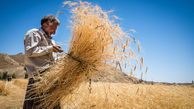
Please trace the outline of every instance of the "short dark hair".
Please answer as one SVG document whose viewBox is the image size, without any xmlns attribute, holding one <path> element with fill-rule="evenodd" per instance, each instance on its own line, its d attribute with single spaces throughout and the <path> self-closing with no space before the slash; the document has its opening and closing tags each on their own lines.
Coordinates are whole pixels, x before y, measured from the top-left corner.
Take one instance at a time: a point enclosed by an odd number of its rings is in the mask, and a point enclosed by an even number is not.
<svg viewBox="0 0 194 109">
<path fill-rule="evenodd" d="M 58 25 L 60 25 L 60 20 L 59 22 L 58 18 L 51 14 L 52 15 L 47 15 L 42 18 L 41 21 L 41 25 L 42 25 L 48 21 L 53 22 L 54 22 Z"/>
</svg>

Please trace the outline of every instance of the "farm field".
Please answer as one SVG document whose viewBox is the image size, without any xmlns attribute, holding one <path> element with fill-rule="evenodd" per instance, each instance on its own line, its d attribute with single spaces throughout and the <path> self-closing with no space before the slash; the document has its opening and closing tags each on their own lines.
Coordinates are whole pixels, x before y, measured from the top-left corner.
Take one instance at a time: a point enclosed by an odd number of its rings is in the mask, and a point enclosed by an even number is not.
<svg viewBox="0 0 194 109">
<path fill-rule="evenodd" d="M 90 89 L 88 84 L 83 84 L 72 94 L 71 94 L 61 101 L 61 106 L 65 109 L 70 109 L 74 108 L 79 109 L 85 109 L 89 108 L 96 109 L 114 109 L 112 108 L 121 109 L 137 108 L 141 109 L 144 108 L 165 109 L 163 108 L 172 109 L 194 109 L 194 88 L 190 85 L 184 86 L 186 85 L 169 85 L 157 84 L 151 85 L 145 84 L 119 83 L 97 82 L 92 82 Z M 26 86 L 28 81 L 25 79 L 15 79 L 10 82 L 0 81 L 0 109 L 18 109 L 22 108 L 23 103 L 25 94 Z"/>
</svg>

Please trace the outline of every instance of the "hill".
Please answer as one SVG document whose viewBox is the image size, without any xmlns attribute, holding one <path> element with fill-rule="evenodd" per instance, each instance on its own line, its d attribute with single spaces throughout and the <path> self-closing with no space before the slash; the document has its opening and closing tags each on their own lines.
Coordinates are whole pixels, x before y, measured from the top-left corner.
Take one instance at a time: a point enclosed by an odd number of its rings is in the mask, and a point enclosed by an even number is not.
<svg viewBox="0 0 194 109">
<path fill-rule="evenodd" d="M 171 85 L 190 85 L 193 83 L 175 83 L 159 82 L 147 81 L 141 80 L 137 78 L 133 77 L 129 77 L 126 73 L 119 71 L 117 71 L 116 73 L 114 68 L 110 68 L 110 72 L 100 72 L 99 75 L 93 78 L 92 77 L 92 81 L 97 82 L 115 82 L 113 83 L 119 82 L 126 83 L 128 82 L 137 84 L 142 82 L 148 84 L 155 84 L 157 83 Z M 0 73 L 1 77 L 3 72 L 8 72 L 8 74 L 16 74 L 16 78 L 24 78 L 24 76 L 26 71 L 24 69 L 24 55 L 23 53 L 19 53 L 15 55 L 9 55 L 4 53 L 0 53 Z M 62 55 L 60 53 L 58 56 L 62 57 Z"/>
<path fill-rule="evenodd" d="M 24 54 L 23 53 L 19 53 L 15 55 L 8 55 L 13 59 L 18 63 L 20 63 L 18 64 L 23 66 L 24 64 Z"/>
<path fill-rule="evenodd" d="M 1 77 L 3 72 L 8 72 L 9 75 L 14 74 L 16 74 L 16 78 L 24 78 L 25 71 L 24 68 L 24 54 L 22 53 L 18 53 L 20 54 L 12 55 L 4 54 L 0 54 L 0 73 Z"/>
<path fill-rule="evenodd" d="M 0 54 L 0 68 L 3 69 L 11 67 L 14 67 L 19 66 L 19 63 L 17 62 L 7 54 Z"/>
<path fill-rule="evenodd" d="M 8 72 L 8 74 L 12 74 L 15 73 L 17 78 L 24 78 L 25 73 L 24 66 L 24 55 L 23 53 L 19 53 L 15 55 L 1 54 L 0 53 L 0 74 L 2 75 L 1 73 L 4 72 Z M 111 71 L 108 73 L 101 72 L 97 77 L 92 78 L 92 81 L 99 82 L 97 81 L 106 82 L 131 82 L 135 80 L 135 81 L 139 80 L 135 78 L 131 78 L 126 74 L 124 73 L 119 71 L 115 73 L 115 72 L 114 68 L 111 68 Z"/>
</svg>

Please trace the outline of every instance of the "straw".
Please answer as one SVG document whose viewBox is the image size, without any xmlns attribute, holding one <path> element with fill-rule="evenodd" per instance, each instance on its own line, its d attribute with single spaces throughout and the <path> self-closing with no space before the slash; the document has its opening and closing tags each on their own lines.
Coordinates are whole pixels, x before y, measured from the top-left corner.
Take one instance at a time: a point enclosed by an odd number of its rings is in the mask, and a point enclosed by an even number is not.
<svg viewBox="0 0 194 109">
<path fill-rule="evenodd" d="M 120 28 L 119 24 L 114 23 L 114 21 L 109 18 L 108 12 L 104 12 L 99 6 L 94 6 L 87 2 L 72 2 L 68 1 L 64 3 L 64 8 L 67 4 L 71 7 L 72 17 L 72 37 L 70 42 L 69 47 L 68 53 L 64 53 L 64 58 L 51 66 L 49 71 L 45 73 L 41 76 L 34 78 L 40 81 L 34 84 L 31 90 L 31 95 L 35 95 L 40 97 L 41 103 L 37 106 L 40 108 L 52 108 L 57 105 L 58 102 L 69 94 L 71 94 L 75 89 L 79 87 L 81 83 L 86 82 L 91 78 L 97 75 L 101 72 L 109 72 L 113 70 L 108 66 L 116 67 L 115 70 L 117 70 L 117 65 L 121 71 L 123 66 L 123 65 L 128 66 L 130 65 L 130 59 L 135 56 L 134 52 L 129 53 L 130 49 L 129 45 L 131 38 Z M 117 19 L 119 18 L 114 15 L 111 15 Z"/>
</svg>

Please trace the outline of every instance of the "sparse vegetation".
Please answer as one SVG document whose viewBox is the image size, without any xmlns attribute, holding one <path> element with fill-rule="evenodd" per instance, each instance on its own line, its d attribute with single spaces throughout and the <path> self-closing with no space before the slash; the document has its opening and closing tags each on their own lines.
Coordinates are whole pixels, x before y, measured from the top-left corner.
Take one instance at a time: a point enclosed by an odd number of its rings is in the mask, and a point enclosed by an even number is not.
<svg viewBox="0 0 194 109">
<path fill-rule="evenodd" d="M 1 72 L 0 75 L 0 80 L 6 80 L 11 81 L 11 80 L 16 78 L 16 74 L 15 73 L 11 74 L 8 74 L 8 72 L 3 72 L 2 77 L 1 76 Z"/>
</svg>

